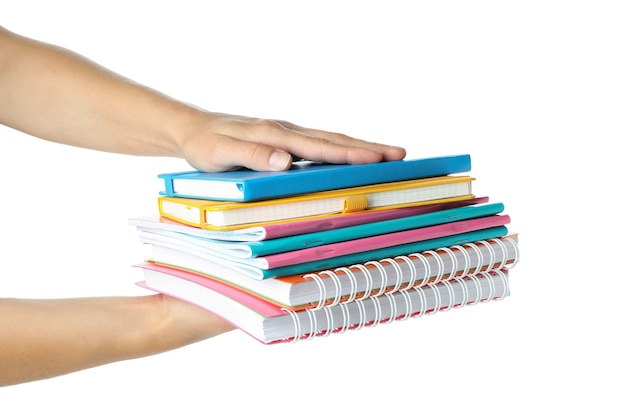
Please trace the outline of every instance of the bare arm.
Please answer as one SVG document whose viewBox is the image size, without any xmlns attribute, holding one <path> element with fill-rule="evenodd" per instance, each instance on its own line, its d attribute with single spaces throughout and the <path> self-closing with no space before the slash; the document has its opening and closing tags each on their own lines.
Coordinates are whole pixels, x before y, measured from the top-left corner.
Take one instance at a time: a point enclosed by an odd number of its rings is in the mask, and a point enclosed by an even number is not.
<svg viewBox="0 0 626 417">
<path fill-rule="evenodd" d="M 404 149 L 355 139 L 342 134 L 300 127 L 284 121 L 266 120 L 208 112 L 181 102 L 118 75 L 70 51 L 20 36 L 0 27 L 0 123 L 44 139 L 70 145 L 125 154 L 181 157 L 200 170 L 217 171 L 242 165 L 257 170 L 280 170 L 290 167 L 292 155 L 317 161 L 359 163 L 398 159 L 405 157 Z M 230 325 L 207 312 L 165 296 L 149 296 L 136 298 L 103 298 L 56 300 L 28 300 L 0 299 L 0 386 L 55 376 L 107 363 L 158 353 L 210 337 L 231 329 Z"/>
<path fill-rule="evenodd" d="M 275 170 L 289 168 L 292 155 L 313 160 L 341 163 L 360 163 L 399 159 L 405 156 L 405 149 L 360 140 L 341 134 L 299 127 L 289 122 L 259 119 L 208 112 L 173 99 L 165 95 L 122 77 L 70 51 L 16 35 L 0 27 L 0 122 L 38 137 L 71 145 L 118 153 L 183 157 L 194 167 L 208 171 L 225 170 L 237 165 L 259 170 Z"/>
<path fill-rule="evenodd" d="M 154 295 L 142 297 L 112 297 L 47 300 L 0 299 L 0 386 L 16 384 L 60 375 L 113 362 L 147 356 L 176 348 L 214 336 L 232 329 L 231 325 L 217 317 L 199 308 L 163 295 Z"/>
</svg>

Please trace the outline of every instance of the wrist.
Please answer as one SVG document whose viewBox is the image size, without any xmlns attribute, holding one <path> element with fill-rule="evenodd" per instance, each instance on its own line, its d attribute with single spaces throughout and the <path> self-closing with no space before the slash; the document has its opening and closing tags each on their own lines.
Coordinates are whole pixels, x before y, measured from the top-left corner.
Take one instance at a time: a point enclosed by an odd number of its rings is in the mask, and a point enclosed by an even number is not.
<svg viewBox="0 0 626 417">
<path fill-rule="evenodd" d="M 155 320 L 152 324 L 149 331 L 152 346 L 158 347 L 160 352 L 177 348 L 209 338 L 233 329 L 232 325 L 210 312 L 188 303 L 163 294 L 158 294 L 146 297 L 153 306 Z"/>
<path fill-rule="evenodd" d="M 167 151 L 167 156 L 177 157 L 182 158 L 186 158 L 186 150 L 189 146 L 189 143 L 201 135 L 201 133 L 207 129 L 207 124 L 214 120 L 215 117 L 209 112 L 182 102 L 172 101 L 168 105 L 164 114 L 169 115 L 166 119 L 171 123 L 162 131 L 166 135 Z"/>
</svg>

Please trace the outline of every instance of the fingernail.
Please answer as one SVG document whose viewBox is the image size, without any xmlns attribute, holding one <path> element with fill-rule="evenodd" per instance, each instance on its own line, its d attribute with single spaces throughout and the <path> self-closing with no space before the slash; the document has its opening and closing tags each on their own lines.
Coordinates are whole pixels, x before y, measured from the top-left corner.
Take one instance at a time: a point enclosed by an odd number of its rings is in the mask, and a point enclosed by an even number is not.
<svg viewBox="0 0 626 417">
<path fill-rule="evenodd" d="M 291 157 L 288 153 L 281 151 L 275 151 L 270 155 L 269 163 L 272 168 L 276 170 L 283 170 L 289 167 L 291 163 Z"/>
</svg>

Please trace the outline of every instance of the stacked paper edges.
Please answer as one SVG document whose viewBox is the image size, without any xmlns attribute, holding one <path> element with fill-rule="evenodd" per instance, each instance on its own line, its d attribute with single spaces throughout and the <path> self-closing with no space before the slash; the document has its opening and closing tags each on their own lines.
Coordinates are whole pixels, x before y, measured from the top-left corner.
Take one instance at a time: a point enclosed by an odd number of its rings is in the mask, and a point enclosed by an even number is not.
<svg viewBox="0 0 626 417">
<path fill-rule="evenodd" d="M 504 298 L 509 295 L 508 274 L 519 260 L 518 235 L 509 233 L 506 226 L 510 221 L 502 203 L 490 203 L 488 197 L 476 197 L 471 191 L 472 177 L 454 174 L 469 170 L 469 155 L 437 158 L 436 171 L 430 159 L 371 164 L 375 169 L 365 185 L 332 189 L 328 181 L 318 185 L 319 191 L 270 199 L 239 202 L 208 200 L 206 195 L 176 196 L 176 174 L 163 174 L 166 189 L 159 198 L 159 215 L 131 218 L 129 223 L 137 228 L 140 240 L 151 248 L 149 259 L 138 266 L 145 272 L 141 286 L 190 302 L 215 313 L 265 344 L 290 342 L 322 336 Z M 231 222 L 224 225 L 225 216 L 208 215 L 211 211 L 222 212 L 248 210 L 243 223 Z M 405 164 L 411 164 L 401 181 L 382 182 L 384 168 L 401 172 Z M 308 170 L 306 166 L 284 173 L 290 181 Z M 196 180 L 217 175 L 222 182 L 228 174 L 193 173 Z M 271 173 L 254 173 L 255 177 L 271 182 Z M 238 188 L 255 186 L 255 182 L 238 184 Z M 220 225 L 210 223 L 210 218 L 220 218 Z M 337 204 L 337 198 L 350 199 L 344 204 Z M 430 163 L 427 170 L 420 170 L 420 164 Z M 354 200 L 361 201 L 360 208 L 354 209 Z M 316 181 L 314 172 L 305 181 Z"/>
</svg>

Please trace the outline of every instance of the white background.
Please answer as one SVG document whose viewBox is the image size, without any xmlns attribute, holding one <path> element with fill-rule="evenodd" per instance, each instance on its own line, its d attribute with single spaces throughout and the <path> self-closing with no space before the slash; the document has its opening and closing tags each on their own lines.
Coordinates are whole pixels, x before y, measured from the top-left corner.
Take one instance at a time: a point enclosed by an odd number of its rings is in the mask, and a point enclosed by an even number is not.
<svg viewBox="0 0 626 417">
<path fill-rule="evenodd" d="M 625 15 L 618 2 L 598 1 L 351 2 L 207 1 L 116 1 L 96 2 L 23 0 L 2 5 L 0 24 L 19 33 L 70 48 L 119 73 L 185 101 L 220 112 L 284 119 L 301 125 L 343 132 L 359 138 L 406 146 L 410 158 L 466 152 L 472 154 L 476 193 L 504 203 L 513 220 L 510 231 L 519 232 L 523 260 L 511 273 L 512 296 L 506 300 L 294 345 L 266 347 L 237 331 L 169 353 L 92 369 L 53 379 L 0 389 L 0 413 L 13 416 L 54 415 L 271 415 L 278 414 L 457 415 L 478 412 L 484 415 L 567 414 L 622 415 L 625 365 L 623 235 L 623 156 L 620 146 L 625 137 Z M 134 284 L 141 274 L 130 266 L 142 260 L 145 254 L 126 218 L 156 212 L 157 173 L 188 168 L 184 161 L 105 154 L 51 144 L 0 126 L 0 211 L 2 226 L 0 297 L 69 297 L 146 294 Z"/>
</svg>

